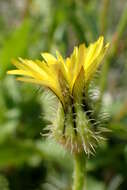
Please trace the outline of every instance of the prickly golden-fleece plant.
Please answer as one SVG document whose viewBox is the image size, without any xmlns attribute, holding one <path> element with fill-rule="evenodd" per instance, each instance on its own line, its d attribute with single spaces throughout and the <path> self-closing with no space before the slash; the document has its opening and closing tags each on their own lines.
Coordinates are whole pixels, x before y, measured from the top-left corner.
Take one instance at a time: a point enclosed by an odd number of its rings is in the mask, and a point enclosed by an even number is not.
<svg viewBox="0 0 127 190">
<path fill-rule="evenodd" d="M 89 106 L 89 102 L 87 98 L 88 94 L 88 87 L 102 60 L 109 45 L 109 44 L 104 45 L 104 40 L 102 36 L 95 42 L 91 44 L 87 47 L 83 44 L 79 45 L 79 47 L 75 47 L 71 55 L 65 59 L 61 55 L 59 52 L 56 52 L 56 57 L 48 53 L 42 53 L 43 60 L 35 60 L 21 59 L 20 57 L 18 61 L 13 61 L 13 64 L 18 68 L 15 70 L 8 71 L 8 74 L 19 75 L 23 76 L 16 79 L 26 82 L 35 83 L 44 86 L 52 91 L 58 99 L 59 103 L 56 116 L 51 125 L 50 130 L 50 135 L 58 141 L 63 144 L 69 149 L 73 152 L 79 152 L 84 150 L 87 154 L 91 153 L 95 151 L 95 147 L 101 138 L 96 130 L 94 126 L 96 122 L 95 118 L 92 118 L 91 109 Z"/>
</svg>

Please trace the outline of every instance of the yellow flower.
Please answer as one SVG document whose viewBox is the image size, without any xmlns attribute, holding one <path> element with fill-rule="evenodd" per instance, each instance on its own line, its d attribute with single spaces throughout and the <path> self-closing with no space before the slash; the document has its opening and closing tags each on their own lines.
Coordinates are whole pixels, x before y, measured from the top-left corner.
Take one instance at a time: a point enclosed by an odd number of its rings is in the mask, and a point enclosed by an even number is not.
<svg viewBox="0 0 127 190">
<path fill-rule="evenodd" d="M 109 44 L 104 45 L 104 41 L 103 37 L 99 37 L 99 38 L 96 42 L 91 44 L 87 47 L 83 44 L 78 47 L 75 47 L 71 55 L 65 59 L 61 56 L 59 52 L 56 52 L 56 57 L 48 53 L 42 53 L 43 61 L 35 60 L 35 61 L 24 59 L 19 58 L 19 61 L 13 61 L 13 64 L 18 68 L 15 70 L 8 71 L 8 74 L 20 75 L 24 76 L 22 77 L 16 78 L 21 81 L 35 83 L 42 85 L 48 88 L 57 96 L 61 103 L 58 107 L 55 117 L 51 122 L 52 124 L 49 131 L 51 136 L 61 143 L 65 145 L 73 152 L 85 150 L 86 154 L 92 153 L 95 149 L 96 145 L 101 138 L 98 132 L 94 128 L 97 122 L 95 117 L 91 114 L 93 107 L 91 107 L 87 95 L 89 83 L 92 79 L 98 68 L 104 56 Z"/>
<path fill-rule="evenodd" d="M 107 43 L 104 47 L 103 41 L 103 37 L 100 37 L 96 42 L 91 44 L 87 47 L 83 44 L 78 47 L 75 47 L 70 57 L 68 57 L 64 60 L 58 51 L 56 57 L 48 53 L 42 53 L 43 60 L 42 61 L 38 60 L 33 61 L 31 60 L 18 58 L 20 59 L 17 61 L 13 61 L 13 63 L 17 68 L 16 70 L 12 70 L 7 72 L 9 74 L 17 75 L 21 75 L 25 77 L 21 77 L 17 78 L 18 80 L 26 82 L 36 83 L 44 86 L 52 90 L 60 100 L 62 103 L 64 107 L 65 105 L 65 100 L 66 92 L 71 95 L 73 95 L 73 88 L 80 72 L 83 70 L 84 76 L 84 86 L 88 84 L 88 83 L 91 79 L 98 68 L 103 57 L 104 57 L 108 45 Z"/>
</svg>

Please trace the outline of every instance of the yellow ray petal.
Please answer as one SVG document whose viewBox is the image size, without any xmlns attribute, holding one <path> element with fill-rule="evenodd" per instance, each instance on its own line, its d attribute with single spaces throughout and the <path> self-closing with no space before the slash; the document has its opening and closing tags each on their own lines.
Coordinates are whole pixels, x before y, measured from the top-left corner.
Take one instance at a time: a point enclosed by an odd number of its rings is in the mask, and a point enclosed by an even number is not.
<svg viewBox="0 0 127 190">
<path fill-rule="evenodd" d="M 37 61 L 27 60 L 22 60 L 20 59 L 26 67 L 28 72 L 29 70 L 33 75 L 34 76 L 39 79 L 44 80 L 44 79 L 47 80 L 52 80 L 52 79 L 54 80 L 52 81 L 57 80 L 57 75 L 55 67 L 58 64 L 49 65 L 49 66 L 43 61 L 35 60 Z"/>
<path fill-rule="evenodd" d="M 62 73 L 66 81 L 68 81 L 68 70 L 64 60 L 60 53 L 57 51 L 56 52 L 58 64 L 58 66 Z"/>
<path fill-rule="evenodd" d="M 80 48 L 75 47 L 73 52 L 70 57 L 71 58 L 67 58 L 66 61 L 66 63 L 68 71 L 69 79 L 69 83 L 71 90 L 72 93 L 73 86 L 78 75 L 84 62 L 85 58 L 85 51 L 86 49 L 84 44 L 83 44 L 78 47 Z"/>
<path fill-rule="evenodd" d="M 19 78 L 17 79 L 23 81 L 28 82 L 37 83 L 45 86 L 49 88 L 59 97 L 62 102 L 64 102 L 63 99 L 61 89 L 59 84 L 57 70 L 55 68 L 55 64 L 50 66 L 46 65 L 46 63 L 44 61 L 42 62 L 38 60 L 34 61 L 25 59 L 26 60 L 19 58 L 19 61 L 15 61 L 14 64 L 18 69 L 16 70 L 8 71 L 8 74 L 21 75 L 27 76 L 32 78 Z"/>
<path fill-rule="evenodd" d="M 56 76 L 56 72 L 54 75 L 51 71 L 50 68 L 47 67 L 44 62 L 41 64 L 41 68 L 39 62 L 35 62 L 30 60 L 22 60 L 20 59 L 25 66 L 26 66 L 27 70 L 27 71 L 31 72 L 33 77 L 39 80 L 43 80 L 41 81 L 45 80 L 53 82 L 51 83 L 56 83 L 55 78 L 56 80 L 55 74 Z"/>
<path fill-rule="evenodd" d="M 10 70 L 12 71 L 7 71 L 7 74 L 15 75 L 19 75 L 30 76 L 32 77 L 32 75 L 29 71 L 21 70 Z"/>
<path fill-rule="evenodd" d="M 44 61 L 36 60 L 35 63 L 44 71 L 50 76 L 54 77 L 55 75 L 56 77 L 56 69 L 55 68 L 57 64 L 52 64 L 48 66 L 47 63 L 46 65 Z"/>
<path fill-rule="evenodd" d="M 27 70 L 32 72 L 32 73 L 37 75 L 39 79 L 40 78 L 47 77 L 48 73 L 46 72 L 37 65 L 34 61 L 25 59 L 26 60 L 24 60 L 20 58 L 20 61 L 26 66 Z"/>
<path fill-rule="evenodd" d="M 54 57 L 56 56 L 54 56 L 49 53 L 45 52 L 46 53 L 41 53 L 41 55 L 48 64 L 53 64 L 57 63 L 57 59 Z"/>
<path fill-rule="evenodd" d="M 73 76 L 72 89 L 74 84 L 74 83 L 79 73 L 80 72 L 85 60 L 85 55 L 86 49 L 84 44 L 83 44 L 81 45 L 80 45 L 78 50 L 76 58 L 77 60 L 76 59 L 73 72 Z"/>
<path fill-rule="evenodd" d="M 69 73 L 70 71 L 73 75 L 74 69 L 75 71 L 75 66 L 77 61 L 78 49 L 77 47 L 74 47 L 74 49 L 70 57 L 66 59 L 66 63 L 68 71 Z"/>
<path fill-rule="evenodd" d="M 85 64 L 84 65 L 85 69 L 87 69 L 91 63 L 92 62 L 95 60 L 100 53 L 103 47 L 103 39 L 104 41 L 103 37 L 99 37 L 99 39 L 94 43 L 90 44 L 88 48 L 87 49 L 86 57 L 85 60 Z"/>
<path fill-rule="evenodd" d="M 90 62 L 88 67 L 84 69 L 85 71 L 85 83 L 87 83 L 90 79 L 91 81 L 91 77 L 92 78 L 94 74 L 97 70 L 105 54 L 107 49 L 108 49 L 109 45 L 109 43 L 108 43 L 101 49 L 100 54 L 95 58 L 97 59 L 95 59 L 91 62 Z"/>
<path fill-rule="evenodd" d="M 33 78 L 19 77 L 17 77 L 16 80 L 24 82 L 33 83 L 35 83 L 39 85 L 42 85 L 42 81 L 41 80 L 37 80 Z"/>
<path fill-rule="evenodd" d="M 21 59 L 20 57 L 18 62 L 18 60 L 12 60 L 12 64 L 18 68 L 19 69 L 23 70 L 27 70 L 27 67 L 22 63 L 21 63 L 20 59 Z"/>
</svg>

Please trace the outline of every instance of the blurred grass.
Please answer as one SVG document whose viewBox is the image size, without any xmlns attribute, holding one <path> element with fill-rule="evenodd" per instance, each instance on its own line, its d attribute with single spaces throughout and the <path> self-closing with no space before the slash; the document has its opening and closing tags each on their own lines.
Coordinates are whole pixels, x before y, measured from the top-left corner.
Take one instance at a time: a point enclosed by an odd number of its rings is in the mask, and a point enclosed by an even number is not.
<svg viewBox="0 0 127 190">
<path fill-rule="evenodd" d="M 20 84 L 12 77 L 6 76 L 6 71 L 12 67 L 11 60 L 18 57 L 39 58 L 41 51 L 49 51 L 54 53 L 57 48 L 65 56 L 71 53 L 73 46 L 84 42 L 87 44 L 97 39 L 99 35 L 103 34 L 106 40 L 111 42 L 107 57 L 106 57 L 101 71 L 95 82 L 100 89 L 100 94 L 98 98 L 98 102 L 97 111 L 108 111 L 111 117 L 106 126 L 113 131 L 107 135 L 108 140 L 101 144 L 97 151 L 96 157 L 91 157 L 88 161 L 87 167 L 88 171 L 88 190 L 127 190 L 127 94 L 127 38 L 127 5 L 126 0 L 121 1 L 105 0 L 100 1 L 98 0 L 42 0 L 25 0 L 21 1 L 7 0 L 1 0 L 0 3 L 0 87 L 0 179 L 0 190 L 42 190 L 59 190 L 70 190 L 72 180 L 71 176 L 72 172 L 72 160 L 71 155 L 55 142 L 51 140 L 46 140 L 40 135 L 47 123 L 43 117 L 44 109 L 43 95 L 44 90 L 29 84 Z"/>
</svg>

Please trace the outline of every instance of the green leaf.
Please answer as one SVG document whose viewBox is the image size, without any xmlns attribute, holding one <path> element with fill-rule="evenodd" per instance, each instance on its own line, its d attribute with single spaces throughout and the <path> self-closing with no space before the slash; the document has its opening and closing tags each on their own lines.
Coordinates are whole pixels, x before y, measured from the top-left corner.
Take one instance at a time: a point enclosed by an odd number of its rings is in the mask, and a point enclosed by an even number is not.
<svg viewBox="0 0 127 190">
<path fill-rule="evenodd" d="M 9 39 L 8 39 L 4 42 L 3 47 L 0 52 L 0 66 L 1 64 L 0 73 L 0 78 L 4 76 L 6 69 L 9 68 L 10 64 L 12 59 L 19 57 L 17 56 L 22 56 L 25 52 L 28 46 L 29 32 L 30 32 L 31 24 L 30 20 L 26 20 L 26 21 L 10 35 Z"/>
</svg>

